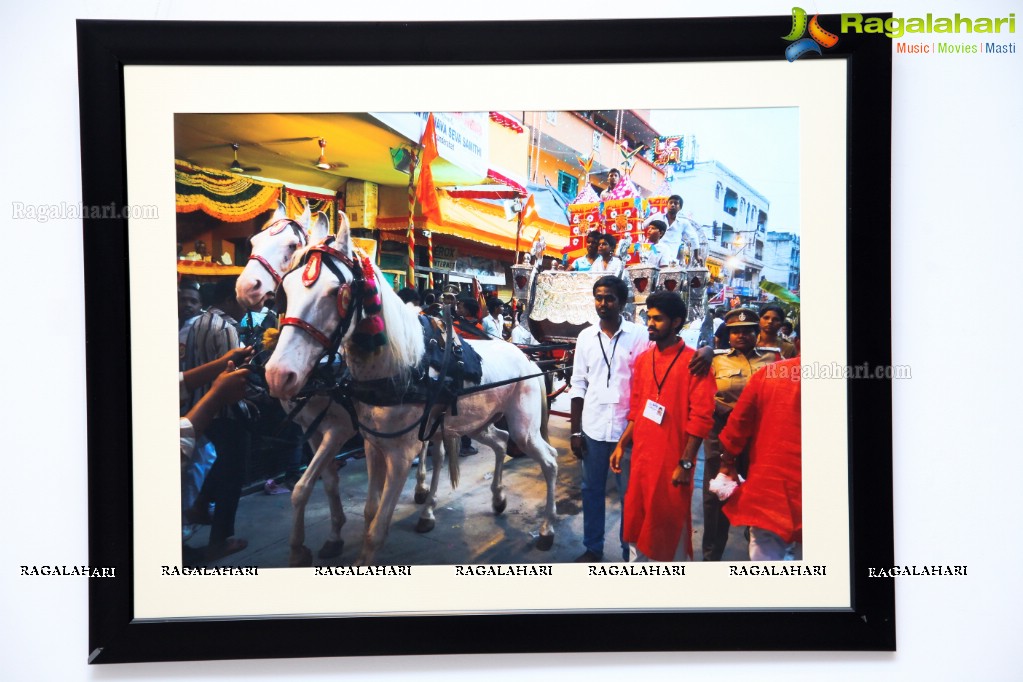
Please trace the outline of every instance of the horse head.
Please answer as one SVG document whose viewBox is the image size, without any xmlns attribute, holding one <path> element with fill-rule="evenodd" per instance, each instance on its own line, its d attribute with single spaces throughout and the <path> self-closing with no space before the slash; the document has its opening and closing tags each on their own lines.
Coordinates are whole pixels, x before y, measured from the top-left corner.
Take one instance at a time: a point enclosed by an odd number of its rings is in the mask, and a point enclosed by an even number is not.
<svg viewBox="0 0 1023 682">
<path fill-rule="evenodd" d="M 251 254 L 247 263 L 236 284 L 236 297 L 242 305 L 253 310 L 258 310 L 266 304 L 268 298 L 281 281 L 281 273 L 288 271 L 297 252 L 310 244 L 316 243 L 327 236 L 329 223 L 326 215 L 320 211 L 312 217 L 308 203 L 300 217 L 289 218 L 284 204 L 279 201 L 277 208 L 260 232 L 250 238 Z M 347 218 L 343 219 L 347 227 Z"/>
<path fill-rule="evenodd" d="M 348 368 L 356 379 L 390 378 L 399 384 L 408 382 L 426 350 L 416 310 L 405 305 L 389 285 L 379 269 L 359 249 L 349 255 L 333 248 L 334 238 L 330 237 L 324 244 L 314 245 L 303 253 L 300 264 L 284 278 L 282 286 L 286 303 L 286 311 L 280 322 L 281 330 L 274 352 L 266 366 L 266 375 L 271 395 L 284 399 L 292 399 L 305 383 L 320 358 L 337 353 L 342 346 Z"/>
<path fill-rule="evenodd" d="M 335 249 L 336 244 L 332 236 L 295 253 L 297 263 L 282 279 L 281 286 L 285 307 L 281 321 L 281 330 L 273 353 L 266 366 L 266 379 L 272 396 L 284 399 L 293 398 L 306 382 L 312 370 L 323 356 L 336 353 L 349 330 L 349 325 L 356 312 L 353 297 L 353 283 L 362 279 L 355 272 L 358 268 L 349 254 Z"/>
</svg>

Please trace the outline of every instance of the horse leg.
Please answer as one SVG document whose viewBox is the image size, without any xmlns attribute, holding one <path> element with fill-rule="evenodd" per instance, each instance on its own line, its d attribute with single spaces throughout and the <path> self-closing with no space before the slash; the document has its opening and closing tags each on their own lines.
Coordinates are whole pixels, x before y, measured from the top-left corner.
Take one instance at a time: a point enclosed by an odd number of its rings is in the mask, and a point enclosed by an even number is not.
<svg viewBox="0 0 1023 682">
<path fill-rule="evenodd" d="M 307 503 L 317 480 L 320 476 L 326 462 L 332 458 L 334 440 L 332 431 L 325 434 L 318 434 L 313 437 L 319 440 L 312 460 L 294 487 L 291 494 L 291 502 L 293 509 L 292 527 L 289 542 L 290 551 L 289 556 L 289 567 L 312 566 L 312 558 L 311 551 L 304 546 L 305 530 L 304 516 Z"/>
<path fill-rule="evenodd" d="M 382 493 L 376 503 L 372 519 L 369 513 L 370 502 L 367 498 L 367 525 L 362 550 L 356 565 L 364 566 L 373 564 L 375 555 L 386 539 L 397 502 L 404 485 L 414 454 L 420 447 L 413 434 L 413 440 L 403 439 L 390 444 L 386 453 L 380 451 L 367 441 L 367 461 L 372 457 L 376 460 L 375 469 L 381 470 L 372 477 L 382 479 Z"/>
<path fill-rule="evenodd" d="M 536 545 L 537 549 L 544 551 L 552 549 L 554 538 L 554 524 L 556 519 L 555 490 L 558 469 L 556 449 L 542 437 L 543 417 L 543 405 L 546 401 L 545 389 L 541 380 L 528 384 L 524 382 L 519 391 L 518 404 L 520 409 L 509 412 L 509 427 L 517 442 L 521 442 L 528 456 L 540 465 L 546 484 L 546 504 Z M 530 409 L 535 404 L 536 409 Z"/>
<path fill-rule="evenodd" d="M 386 472 L 386 462 L 382 459 L 386 456 L 378 449 L 370 445 L 367 440 L 364 444 L 365 458 L 368 477 L 368 484 L 366 501 L 364 509 L 364 516 L 367 530 L 375 517 L 379 508 L 381 492 L 383 489 Z"/>
<path fill-rule="evenodd" d="M 492 448 L 495 455 L 495 465 L 491 488 L 492 494 L 492 509 L 497 516 L 505 511 L 507 504 L 503 483 L 503 467 L 509 435 L 508 433 L 493 426 L 491 426 L 474 436 L 478 441 Z"/>
<path fill-rule="evenodd" d="M 321 472 L 321 478 L 330 509 L 331 525 L 328 536 L 318 553 L 318 557 L 325 559 L 340 556 L 343 550 L 344 542 L 340 536 L 341 529 L 346 521 L 340 496 L 339 473 L 334 461 L 335 450 L 333 449 Z M 337 437 L 333 442 L 340 444 L 343 440 Z"/>
<path fill-rule="evenodd" d="M 416 484 L 414 498 L 415 504 L 420 505 L 427 501 L 430 490 L 425 484 L 426 474 L 426 458 L 428 453 L 434 457 L 434 471 L 433 478 L 437 479 L 437 473 L 436 452 L 432 443 L 426 445 L 419 457 L 416 475 Z"/>
<path fill-rule="evenodd" d="M 431 455 L 433 462 L 433 470 L 429 489 L 423 488 L 423 494 L 421 500 L 418 484 L 416 492 L 416 503 L 424 504 L 415 528 L 416 533 L 427 533 L 434 529 L 435 525 L 436 494 L 439 486 L 439 481 L 443 464 L 444 453 L 441 449 L 442 443 L 441 438 L 436 438 L 427 445 L 427 450 Z M 421 467 L 426 455 L 426 450 L 420 456 Z"/>
</svg>

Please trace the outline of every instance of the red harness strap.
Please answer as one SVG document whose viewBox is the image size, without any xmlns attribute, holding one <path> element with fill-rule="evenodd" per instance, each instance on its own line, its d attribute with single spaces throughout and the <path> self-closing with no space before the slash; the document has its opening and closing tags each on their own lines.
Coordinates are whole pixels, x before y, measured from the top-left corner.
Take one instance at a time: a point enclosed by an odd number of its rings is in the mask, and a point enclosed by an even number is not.
<svg viewBox="0 0 1023 682">
<path fill-rule="evenodd" d="M 270 264 L 266 259 L 261 256 L 253 254 L 249 256 L 249 260 L 255 260 L 263 266 L 271 276 L 276 286 L 280 286 L 282 282 L 282 277 Z"/>
<path fill-rule="evenodd" d="M 300 318 L 294 317 L 285 317 L 280 320 L 280 326 L 295 326 L 306 332 L 325 348 L 329 348 L 331 344 L 327 336 L 310 324 Z"/>
</svg>

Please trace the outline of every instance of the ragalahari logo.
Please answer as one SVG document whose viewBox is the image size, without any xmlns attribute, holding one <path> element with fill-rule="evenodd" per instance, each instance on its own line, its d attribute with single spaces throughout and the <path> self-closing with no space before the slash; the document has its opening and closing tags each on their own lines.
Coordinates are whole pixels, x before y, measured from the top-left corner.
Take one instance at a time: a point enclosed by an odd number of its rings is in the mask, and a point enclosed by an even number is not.
<svg viewBox="0 0 1023 682">
<path fill-rule="evenodd" d="M 792 42 L 785 50 L 785 55 L 788 61 L 792 62 L 809 52 L 822 53 L 820 47 L 830 48 L 835 46 L 838 42 L 838 36 L 822 28 L 819 23 L 817 14 L 808 21 L 806 11 L 799 7 L 792 7 L 792 31 L 782 39 Z M 808 31 L 810 37 L 804 37 Z"/>
</svg>

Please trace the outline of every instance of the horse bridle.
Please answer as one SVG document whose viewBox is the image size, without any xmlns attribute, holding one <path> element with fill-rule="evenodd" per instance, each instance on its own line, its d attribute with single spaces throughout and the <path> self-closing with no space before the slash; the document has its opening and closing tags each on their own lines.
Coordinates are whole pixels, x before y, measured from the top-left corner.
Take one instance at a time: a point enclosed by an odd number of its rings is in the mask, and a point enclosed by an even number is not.
<svg viewBox="0 0 1023 682">
<path fill-rule="evenodd" d="M 289 226 L 293 228 L 303 247 L 308 244 L 309 235 L 305 229 L 295 220 L 288 218 L 283 218 L 275 221 L 266 227 L 264 231 L 268 231 L 272 237 L 280 233 Z M 254 260 L 264 267 L 273 279 L 275 286 L 280 287 L 283 277 L 265 258 L 257 254 L 253 254 L 249 256 L 249 260 Z"/>
<path fill-rule="evenodd" d="M 306 287 L 312 286 L 319 278 L 321 266 L 324 265 L 338 278 L 340 285 L 337 297 L 336 306 L 341 322 L 330 337 L 310 323 L 298 317 L 282 317 L 279 322 L 280 327 L 293 326 L 304 331 L 320 344 L 328 355 L 336 353 L 355 315 L 358 302 L 361 298 L 358 294 L 364 279 L 362 268 L 357 261 L 330 246 L 335 238 L 329 235 L 324 241 L 309 248 L 299 264 L 284 276 L 289 275 L 297 269 L 303 269 L 302 278 Z M 335 258 L 352 271 L 353 277 L 350 283 L 335 263 Z"/>
</svg>

